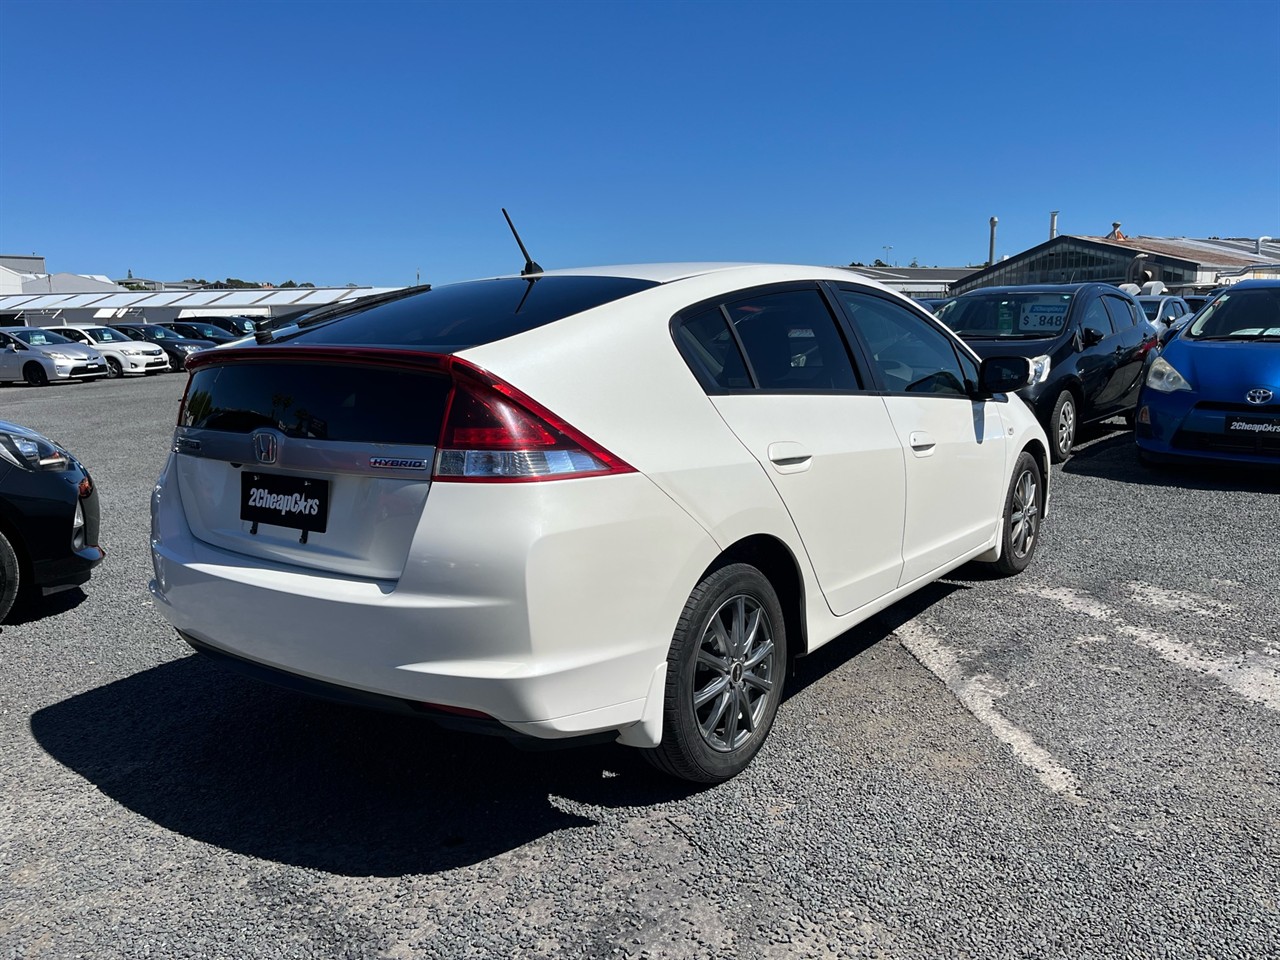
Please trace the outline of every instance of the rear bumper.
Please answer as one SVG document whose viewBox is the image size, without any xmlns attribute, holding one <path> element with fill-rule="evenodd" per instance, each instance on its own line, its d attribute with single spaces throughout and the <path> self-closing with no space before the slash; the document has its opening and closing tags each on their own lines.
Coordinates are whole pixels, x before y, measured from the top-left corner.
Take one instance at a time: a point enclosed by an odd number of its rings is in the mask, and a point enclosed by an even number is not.
<svg viewBox="0 0 1280 960">
<path fill-rule="evenodd" d="M 554 739 L 629 730 L 652 716 L 651 680 L 664 663 L 675 625 L 694 582 L 718 550 L 707 534 L 642 475 L 523 485 L 435 484 L 427 500 L 404 572 L 398 580 L 363 579 L 264 560 L 211 546 L 195 538 L 186 524 L 173 474 L 166 469 L 153 496 L 153 559 L 156 577 L 149 586 L 159 610 L 193 646 L 296 678 L 314 689 L 337 687 L 358 699 L 393 700 L 420 712 L 474 711 L 521 735 Z"/>
</svg>

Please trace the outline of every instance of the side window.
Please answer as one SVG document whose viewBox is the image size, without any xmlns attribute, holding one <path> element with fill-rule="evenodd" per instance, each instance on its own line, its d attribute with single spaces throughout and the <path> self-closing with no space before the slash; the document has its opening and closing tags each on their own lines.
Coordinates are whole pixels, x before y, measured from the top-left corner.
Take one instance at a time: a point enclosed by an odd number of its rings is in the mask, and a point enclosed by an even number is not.
<svg viewBox="0 0 1280 960">
<path fill-rule="evenodd" d="M 968 397 L 964 382 L 964 376 L 957 353 L 949 337 L 903 307 L 874 296 L 843 289 L 839 293 L 847 311 L 866 344 L 887 391 L 898 393 L 918 393 Z"/>
<path fill-rule="evenodd" d="M 677 345 L 704 384 L 711 383 L 722 389 L 751 389 L 752 383 L 739 350 L 721 310 L 717 307 L 682 321 L 676 330 Z"/>
<path fill-rule="evenodd" d="M 1102 298 L 1095 298 L 1089 303 L 1082 320 L 1082 328 L 1092 328 L 1098 331 L 1105 337 L 1114 333 L 1115 329 L 1109 314 L 1103 305 Z"/>
<path fill-rule="evenodd" d="M 796 290 L 761 295 L 727 303 L 725 310 L 744 349 L 758 388 L 764 390 L 827 390 L 856 391 L 861 387 L 844 341 L 825 301 L 817 290 Z"/>
<path fill-rule="evenodd" d="M 1119 332 L 1135 325 L 1137 320 L 1130 308 L 1128 302 L 1115 297 L 1105 296 L 1101 298 L 1110 314 L 1114 328 Z"/>
</svg>

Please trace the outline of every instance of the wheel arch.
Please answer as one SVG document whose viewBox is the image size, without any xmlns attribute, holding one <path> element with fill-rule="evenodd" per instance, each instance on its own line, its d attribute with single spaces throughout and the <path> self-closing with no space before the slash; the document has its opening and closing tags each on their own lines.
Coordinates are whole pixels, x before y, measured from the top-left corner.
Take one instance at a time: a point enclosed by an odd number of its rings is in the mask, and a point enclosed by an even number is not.
<svg viewBox="0 0 1280 960">
<path fill-rule="evenodd" d="M 789 657 L 798 657 L 808 652 L 804 583 L 801 568 L 790 548 L 779 538 L 767 534 L 757 534 L 742 538 L 729 546 L 704 571 L 700 580 L 722 567 L 735 563 L 746 563 L 761 571 L 774 588 L 783 609 Z"/>
</svg>

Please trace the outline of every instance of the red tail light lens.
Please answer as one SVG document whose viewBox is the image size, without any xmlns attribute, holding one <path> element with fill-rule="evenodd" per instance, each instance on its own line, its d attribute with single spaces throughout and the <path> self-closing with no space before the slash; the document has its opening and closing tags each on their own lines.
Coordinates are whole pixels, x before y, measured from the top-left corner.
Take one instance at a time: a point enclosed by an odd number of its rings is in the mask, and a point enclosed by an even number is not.
<svg viewBox="0 0 1280 960">
<path fill-rule="evenodd" d="M 433 479 L 440 481 L 501 482 L 537 481 L 633 472 L 633 468 L 598 445 L 521 392 L 468 363 L 454 358 L 451 365 L 454 382 L 437 449 Z"/>
</svg>

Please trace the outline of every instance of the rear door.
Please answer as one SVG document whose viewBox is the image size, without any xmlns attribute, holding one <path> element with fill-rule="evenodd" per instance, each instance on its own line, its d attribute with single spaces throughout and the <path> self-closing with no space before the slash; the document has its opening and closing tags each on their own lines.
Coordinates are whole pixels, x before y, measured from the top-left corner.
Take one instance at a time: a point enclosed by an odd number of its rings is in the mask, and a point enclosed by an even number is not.
<svg viewBox="0 0 1280 960">
<path fill-rule="evenodd" d="M 761 465 L 791 515 L 832 613 L 844 615 L 896 589 L 900 578 L 905 498 L 904 455 L 882 398 L 866 386 L 828 300 L 816 282 L 759 288 L 684 312 L 673 327 L 677 343 L 728 426 Z"/>
<path fill-rule="evenodd" d="M 990 541 L 1001 519 L 1006 489 L 1004 425 L 995 401 L 971 399 L 969 381 L 977 380 L 974 361 L 938 325 L 892 298 L 852 286 L 838 285 L 840 302 L 884 394 L 884 402 L 905 455 L 907 496 L 902 551 L 901 585 L 923 577 Z"/>
</svg>

